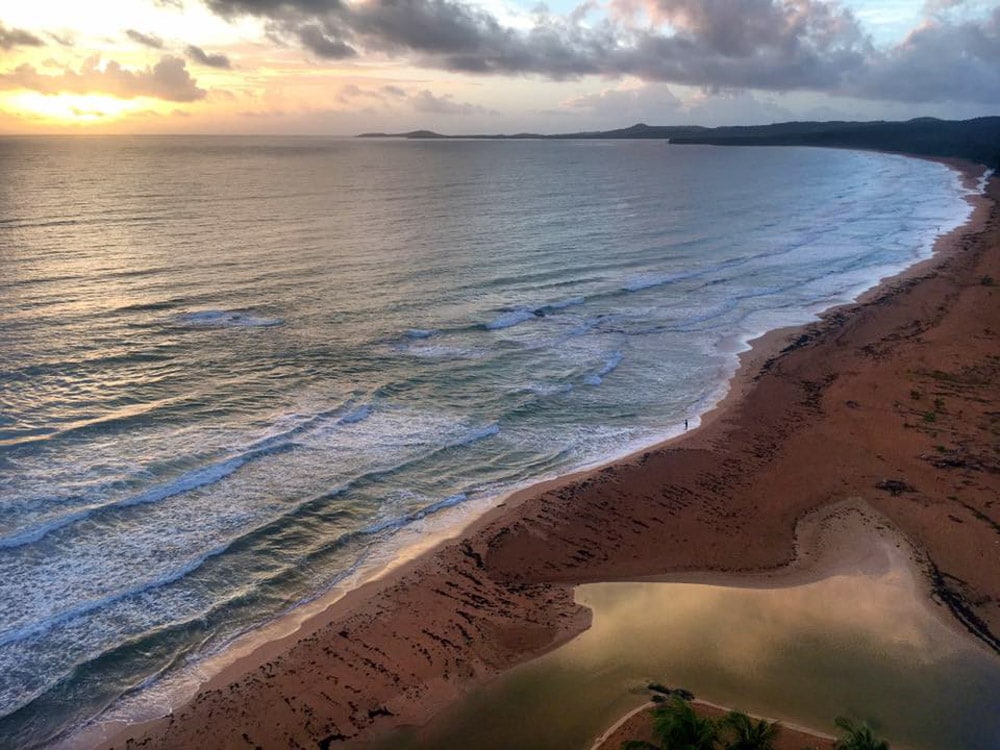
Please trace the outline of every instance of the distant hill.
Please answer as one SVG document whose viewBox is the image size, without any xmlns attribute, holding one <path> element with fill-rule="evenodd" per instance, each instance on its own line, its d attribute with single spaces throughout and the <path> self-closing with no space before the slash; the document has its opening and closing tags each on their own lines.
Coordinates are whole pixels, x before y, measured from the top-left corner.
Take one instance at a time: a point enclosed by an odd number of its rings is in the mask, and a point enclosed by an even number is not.
<svg viewBox="0 0 1000 750">
<path fill-rule="evenodd" d="M 658 126 L 641 123 L 626 128 L 603 131 L 589 131 L 550 135 L 523 133 L 512 135 L 469 135 L 447 136 L 426 129 L 397 134 L 367 133 L 358 137 L 373 138 L 447 139 L 655 139 L 668 140 L 673 144 L 695 144 L 729 146 L 745 145 L 772 146 L 794 145 L 869 149 L 929 156 L 959 158 L 981 163 L 996 169 L 1000 168 L 1000 117 L 984 117 L 963 121 L 949 121 L 932 118 L 919 118 L 903 122 L 876 121 L 872 122 L 791 122 L 760 126 L 729 126 L 710 128 L 695 126 Z"/>
<path fill-rule="evenodd" d="M 1000 117 L 985 117 L 964 121 L 947 121 L 930 118 L 921 118 L 904 122 L 871 122 L 787 123 L 765 126 L 715 128 L 704 133 L 670 138 L 672 143 L 687 144 L 736 145 L 798 145 L 872 149 L 930 156 L 959 158 L 981 163 L 996 169 L 1000 166 Z"/>
<path fill-rule="evenodd" d="M 444 135 L 428 130 L 416 130 L 403 133 L 391 133 L 377 132 L 363 133 L 357 136 L 359 138 L 395 138 L 418 139 L 440 139 L 452 137 Z"/>
</svg>

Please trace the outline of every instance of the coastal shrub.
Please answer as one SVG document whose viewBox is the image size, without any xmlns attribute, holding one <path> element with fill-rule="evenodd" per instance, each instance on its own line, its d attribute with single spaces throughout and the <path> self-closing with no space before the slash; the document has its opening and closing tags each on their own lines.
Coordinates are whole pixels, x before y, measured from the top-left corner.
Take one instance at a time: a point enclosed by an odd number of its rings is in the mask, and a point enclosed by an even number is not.
<svg viewBox="0 0 1000 750">
<path fill-rule="evenodd" d="M 890 750 L 889 742 L 876 738 L 871 729 L 866 723 L 856 723 L 846 717 L 840 716 L 835 719 L 835 723 L 843 735 L 834 743 L 835 750 Z"/>
<path fill-rule="evenodd" d="M 920 400 L 922 393 L 918 390 L 914 389 L 910 391 L 910 396 L 912 400 Z"/>
<path fill-rule="evenodd" d="M 984 275 L 981 279 L 981 284 L 984 286 L 994 286 L 996 282 L 994 278 L 988 275 Z"/>
<path fill-rule="evenodd" d="M 776 739 L 780 731 L 780 724 L 776 722 L 771 722 L 761 719 L 753 719 L 741 711 L 730 711 L 719 723 L 724 740 L 724 750 L 774 750 Z"/>
<path fill-rule="evenodd" d="M 652 683 L 647 687 L 655 692 L 653 699 L 657 704 L 652 710 L 654 743 L 642 740 L 623 741 L 620 746 L 621 750 L 774 750 L 781 727 L 780 723 L 752 718 L 743 712 L 734 710 L 717 720 L 698 715 L 688 700 L 679 696 L 676 691 L 657 683 Z M 875 737 L 871 728 L 865 723 L 858 723 L 840 715 L 834 721 L 842 736 L 834 744 L 835 750 L 891 750 L 886 740 Z"/>
<path fill-rule="evenodd" d="M 733 711 L 717 721 L 697 714 L 687 700 L 675 695 L 670 701 L 659 705 L 653 709 L 654 731 L 659 744 L 636 740 L 626 741 L 621 744 L 622 750 L 774 750 L 774 744 L 780 728 L 779 723 L 753 719 L 740 711 Z M 655 697 L 663 698 L 662 693 Z"/>
<path fill-rule="evenodd" d="M 673 748 L 683 748 L 687 750 L 716 750 L 716 744 L 719 739 L 719 727 L 712 719 L 698 715 L 688 702 L 675 696 L 669 703 L 663 704 L 654 710 L 654 731 L 660 742 L 660 747 L 666 750 Z"/>
<path fill-rule="evenodd" d="M 926 423 L 931 423 L 935 422 L 937 417 L 936 412 L 932 411 L 924 412 L 923 419 Z"/>
</svg>

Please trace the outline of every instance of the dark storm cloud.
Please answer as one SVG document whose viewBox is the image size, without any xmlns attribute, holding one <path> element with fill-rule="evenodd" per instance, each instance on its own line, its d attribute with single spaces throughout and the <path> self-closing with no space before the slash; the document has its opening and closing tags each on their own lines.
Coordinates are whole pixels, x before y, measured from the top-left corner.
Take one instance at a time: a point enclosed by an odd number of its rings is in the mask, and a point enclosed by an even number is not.
<svg viewBox="0 0 1000 750">
<path fill-rule="evenodd" d="M 716 54 L 729 58 L 749 58 L 764 50 L 773 50 L 792 57 L 803 47 L 809 47 L 818 52 L 861 42 L 864 36 L 855 18 L 849 11 L 824 0 L 652 0 L 647 7 L 654 17 L 670 24 L 682 38 L 693 42 L 700 52 Z"/>
<path fill-rule="evenodd" d="M 20 29 L 13 28 L 7 29 L 1 21 L 0 24 L 0 48 L 7 50 L 19 46 L 44 46 L 43 40 L 27 31 Z"/>
<path fill-rule="evenodd" d="M 340 38 L 341 32 L 328 25 L 325 26 L 317 23 L 306 23 L 297 26 L 291 25 L 286 29 L 296 36 L 303 46 L 318 56 L 327 59 L 344 59 L 356 56 L 356 50 Z"/>
<path fill-rule="evenodd" d="M 286 40 L 295 40 L 319 57 L 338 59 L 366 52 L 402 57 L 425 67 L 480 74 L 535 74 L 557 79 L 594 75 L 633 75 L 649 81 L 687 84 L 713 90 L 759 89 L 777 91 L 804 90 L 900 101 L 999 101 L 997 41 L 1000 9 L 978 22 L 951 23 L 937 12 L 955 3 L 937 0 L 924 25 L 894 49 L 878 50 L 852 12 L 833 0 L 616 0 L 612 18 L 587 22 L 593 5 L 586 3 L 565 17 L 536 12 L 532 29 L 521 30 L 505 27 L 485 9 L 456 0 L 205 0 L 210 8 L 227 18 L 247 14 L 269 19 Z M 640 19 L 652 18 L 654 27 Z"/>
<path fill-rule="evenodd" d="M 79 71 L 67 69 L 57 74 L 40 73 L 33 65 L 24 64 L 7 73 L 0 74 L 0 89 L 26 89 L 46 94 L 72 93 L 77 94 L 106 94 L 120 98 L 128 99 L 143 96 L 178 102 L 190 102 L 205 98 L 207 91 L 198 87 L 186 68 L 184 60 L 167 55 L 153 66 L 138 70 L 129 70 L 112 60 L 102 67 L 97 57 L 86 61 Z"/>
<path fill-rule="evenodd" d="M 964 101 L 991 104 L 1000 103 L 1000 7 L 982 21 L 951 24 L 935 20 L 929 21 L 911 33 L 905 41 L 872 63 L 869 75 L 855 83 L 859 93 L 869 97 L 914 102 L 947 101 Z"/>
<path fill-rule="evenodd" d="M 220 69 L 229 69 L 232 67 L 230 59 L 225 54 L 211 54 L 206 52 L 201 48 L 195 45 L 188 45 L 185 51 L 188 58 L 202 65 Z"/>
<path fill-rule="evenodd" d="M 489 52 L 489 45 L 501 43 L 508 37 L 497 21 L 484 11 L 449 0 L 387 0 L 354 5 L 345 15 L 345 19 L 357 33 L 364 36 L 375 48 L 425 51 L 437 54 L 473 53 L 478 51 Z"/>
<path fill-rule="evenodd" d="M 164 46 L 163 40 L 156 36 L 151 34 L 145 34 L 133 29 L 129 29 L 124 32 L 131 40 L 139 44 L 155 49 L 162 49 Z"/>
<path fill-rule="evenodd" d="M 845 79 L 863 66 L 874 48 L 849 10 L 822 0 L 651 0 L 644 7 L 652 17 L 672 29 L 670 34 L 648 31 L 638 33 L 629 54 L 620 59 L 619 70 L 653 80 L 702 86 L 708 88 L 755 88 L 771 90 L 809 89 L 828 90 L 837 88 Z"/>
<path fill-rule="evenodd" d="M 225 17 L 231 17 L 241 15 L 253 15 L 262 17 L 277 18 L 287 17 L 291 15 L 303 15 L 323 14 L 333 9 L 340 7 L 340 2 L 336 0 L 205 0 L 205 4 L 214 12 Z"/>
</svg>

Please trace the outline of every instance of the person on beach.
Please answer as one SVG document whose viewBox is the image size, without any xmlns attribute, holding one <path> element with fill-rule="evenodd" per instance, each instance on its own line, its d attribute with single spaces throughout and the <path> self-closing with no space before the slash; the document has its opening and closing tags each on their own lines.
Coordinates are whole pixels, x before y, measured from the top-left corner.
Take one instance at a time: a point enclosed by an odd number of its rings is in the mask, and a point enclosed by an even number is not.
<svg viewBox="0 0 1000 750">
<path fill-rule="evenodd" d="M 688 419 L 685 419 L 684 422 L 684 426 L 685 432 L 688 428 Z"/>
</svg>

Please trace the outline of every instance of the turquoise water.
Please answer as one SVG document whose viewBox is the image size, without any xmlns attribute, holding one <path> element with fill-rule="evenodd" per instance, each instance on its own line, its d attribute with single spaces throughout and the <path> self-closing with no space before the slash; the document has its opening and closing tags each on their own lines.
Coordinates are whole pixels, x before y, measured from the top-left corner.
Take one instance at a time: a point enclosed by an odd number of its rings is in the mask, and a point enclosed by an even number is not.
<svg viewBox="0 0 1000 750">
<path fill-rule="evenodd" d="M 179 672 L 218 652 L 237 636 L 365 572 L 373 559 L 395 555 L 402 532 L 462 508 L 478 508 L 512 488 L 620 455 L 674 434 L 718 400 L 747 340 L 774 327 L 802 323 L 929 253 L 932 237 L 961 223 L 969 212 L 956 176 L 939 164 L 886 155 L 805 149 L 720 149 L 649 142 L 382 142 L 300 138 L 78 138 L 0 138 L 0 352 L 0 740 L 30 747 L 107 710 L 132 712 Z"/>
</svg>

